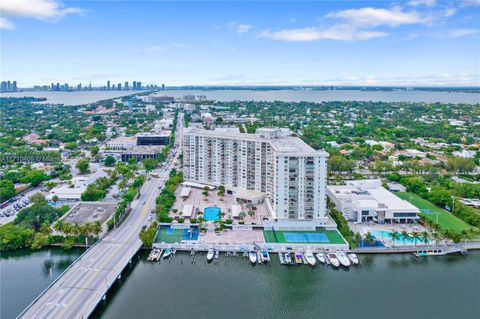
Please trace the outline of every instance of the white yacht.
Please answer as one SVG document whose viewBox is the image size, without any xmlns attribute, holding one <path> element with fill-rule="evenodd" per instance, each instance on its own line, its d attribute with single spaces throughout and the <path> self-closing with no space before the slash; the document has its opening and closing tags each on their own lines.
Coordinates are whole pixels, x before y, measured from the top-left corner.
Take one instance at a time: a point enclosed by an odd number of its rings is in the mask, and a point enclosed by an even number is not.
<svg viewBox="0 0 480 319">
<path fill-rule="evenodd" d="M 254 251 L 250 251 L 248 255 L 249 255 L 249 259 L 252 264 L 255 264 L 257 261 L 257 253 Z"/>
<path fill-rule="evenodd" d="M 262 262 L 266 263 L 270 262 L 270 258 L 269 254 L 267 250 L 263 250 L 261 253 L 261 258 Z"/>
<path fill-rule="evenodd" d="M 172 254 L 172 250 L 168 249 L 166 249 L 163 255 L 164 260 L 165 259 L 169 258 Z"/>
<path fill-rule="evenodd" d="M 315 257 L 311 251 L 309 250 L 307 250 L 304 255 L 306 260 L 309 265 L 314 266 L 315 266 L 316 262 Z"/>
<path fill-rule="evenodd" d="M 326 263 L 325 254 L 323 253 L 317 253 L 316 256 L 320 263 L 324 264 Z"/>
<path fill-rule="evenodd" d="M 328 260 L 333 267 L 338 268 L 340 265 L 340 263 L 338 259 L 337 258 L 336 254 L 332 253 L 330 253 L 326 255 Z"/>
<path fill-rule="evenodd" d="M 354 253 L 349 253 L 348 256 L 353 265 L 358 265 L 359 263 L 359 261 L 357 255 Z"/>
<path fill-rule="evenodd" d="M 350 267 L 351 264 L 349 259 L 345 253 L 343 252 L 337 252 L 336 255 L 341 265 L 347 268 Z"/>
<path fill-rule="evenodd" d="M 212 261 L 214 257 L 215 252 L 214 251 L 213 249 L 209 249 L 207 255 L 207 261 Z"/>
</svg>

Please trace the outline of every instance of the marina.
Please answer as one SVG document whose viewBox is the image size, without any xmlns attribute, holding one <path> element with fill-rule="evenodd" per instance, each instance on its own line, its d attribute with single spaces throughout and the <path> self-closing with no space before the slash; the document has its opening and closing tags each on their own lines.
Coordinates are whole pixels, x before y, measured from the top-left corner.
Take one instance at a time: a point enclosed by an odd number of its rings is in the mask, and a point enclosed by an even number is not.
<svg viewBox="0 0 480 319">
<path fill-rule="evenodd" d="M 265 250 L 256 250 L 258 249 L 249 250 L 241 249 L 243 257 L 248 259 L 251 265 L 262 264 L 269 264 L 271 260 L 270 254 L 277 254 L 281 265 L 305 265 L 314 268 L 318 260 L 322 264 L 330 265 L 334 268 L 338 268 L 341 266 L 348 268 L 352 265 L 359 265 L 359 260 L 356 254 L 351 252 L 348 253 L 343 251 L 331 252 L 319 252 L 308 249 L 304 251 L 298 250 L 294 252 L 289 251 L 283 252 L 277 252 Z M 172 260 L 176 253 L 176 249 L 172 248 L 161 249 L 157 248 L 153 248 L 147 257 L 147 261 L 157 262 L 161 260 L 160 255 L 163 259 Z M 207 263 L 219 264 L 220 254 L 220 250 L 215 248 L 209 248 L 206 252 L 205 259 Z M 192 264 L 196 263 L 197 253 L 203 251 L 197 251 L 194 249 L 189 249 Z M 237 250 L 227 251 L 222 255 L 225 257 L 234 257 L 238 255 Z M 188 250 L 183 250 L 188 252 Z"/>
<path fill-rule="evenodd" d="M 459 317 L 467 319 L 476 318 L 477 313 L 471 305 L 478 301 L 479 272 L 480 252 L 473 251 L 465 256 L 459 254 L 424 258 L 415 258 L 412 253 L 398 254 L 357 254 L 361 267 L 350 267 L 349 272 L 343 267 L 337 270 L 318 262 L 315 268 L 309 267 L 281 266 L 277 253 L 269 252 L 270 264 L 252 266 L 247 258 L 237 251 L 237 259 L 230 253 L 228 258 L 222 250 L 218 265 L 206 263 L 206 251 L 193 253 L 197 263 L 191 263 L 192 250 L 178 251 L 173 258 L 152 263 L 147 260 L 149 252 L 141 251 L 107 295 L 107 300 L 101 303 L 91 318 L 121 319 L 158 317 L 158 307 L 162 306 L 162 316 L 192 318 L 196 317 L 225 318 L 239 319 L 247 317 L 268 318 L 290 318 L 294 316 L 316 316 L 320 311 L 333 318 L 345 318 L 354 316 L 361 319 L 379 316 L 391 318 L 426 318 L 449 319 L 448 308 L 455 307 Z M 2 254 L 2 291 L 8 290 L 10 294 L 2 294 L 0 312 L 0 318 L 15 318 L 29 302 L 71 263 L 83 250 L 65 251 L 58 247 L 45 250 Z M 311 307 L 292 309 L 284 298 L 304 298 L 303 292 L 307 292 Z M 357 292 L 367 287 L 375 291 L 379 304 L 374 307 L 365 307 L 371 297 Z M 405 300 L 411 307 L 393 306 L 387 302 L 399 293 L 405 294 Z M 237 295 L 243 295 L 244 302 L 256 303 L 260 306 L 247 309 L 238 306 L 235 312 L 230 311 L 238 304 Z M 464 282 L 461 290 L 440 289 L 447 284 L 455 286 L 455 282 Z M 193 294 L 199 297 L 185 308 L 185 301 Z M 213 299 L 217 301 L 216 311 L 212 312 L 209 303 Z M 350 308 L 343 307 L 346 298 L 351 301 Z M 417 284 L 425 281 L 431 282 L 428 286 Z M 290 291 L 283 289 L 284 285 L 289 285 Z M 422 307 L 426 302 L 434 307 Z M 154 293 L 144 294 L 150 288 Z M 392 286 L 399 287 L 392 292 Z"/>
</svg>

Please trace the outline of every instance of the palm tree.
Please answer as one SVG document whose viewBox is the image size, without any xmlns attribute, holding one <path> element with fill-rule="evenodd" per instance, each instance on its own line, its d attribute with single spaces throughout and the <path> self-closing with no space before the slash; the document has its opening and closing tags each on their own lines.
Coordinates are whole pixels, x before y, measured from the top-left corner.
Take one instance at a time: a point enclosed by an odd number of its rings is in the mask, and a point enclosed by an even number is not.
<svg viewBox="0 0 480 319">
<path fill-rule="evenodd" d="M 41 233 L 45 234 L 46 235 L 50 235 L 52 231 L 52 230 L 48 222 L 46 221 L 44 221 L 44 224 L 43 222 L 40 228 Z"/>
<path fill-rule="evenodd" d="M 353 237 L 354 242 L 358 245 L 357 246 L 359 245 L 362 239 L 362 237 L 360 233 L 356 232 Z"/>
<path fill-rule="evenodd" d="M 58 220 L 53 226 L 53 229 L 59 232 L 64 233 L 64 228 L 65 224 L 62 220 Z"/>
<path fill-rule="evenodd" d="M 376 241 L 374 236 L 369 232 L 367 232 L 364 236 L 364 240 L 368 245 L 372 246 L 374 245 Z"/>
<path fill-rule="evenodd" d="M 92 233 L 95 237 L 99 237 L 97 236 L 103 231 L 103 227 L 101 223 L 98 221 L 97 221 L 93 223 L 92 232 Z"/>
<path fill-rule="evenodd" d="M 67 236 L 71 236 L 73 233 L 73 225 L 69 223 L 64 223 L 62 228 L 62 232 Z"/>
<path fill-rule="evenodd" d="M 429 242 L 430 238 L 430 233 L 429 235 L 428 231 L 424 230 L 421 234 L 421 239 L 426 246 Z"/>
<path fill-rule="evenodd" d="M 405 229 L 406 230 L 402 230 L 402 232 L 401 232 L 403 244 L 405 245 L 406 240 L 410 238 L 410 236 L 407 230 Z"/>
<path fill-rule="evenodd" d="M 464 244 L 465 243 L 472 238 L 472 235 L 469 229 L 468 231 L 466 230 L 462 230 L 460 234 L 462 239 L 464 240 Z"/>
<path fill-rule="evenodd" d="M 438 245 L 440 241 L 444 238 L 442 234 L 439 232 L 433 232 L 431 236 L 433 240 L 434 240 L 436 245 Z"/>
<path fill-rule="evenodd" d="M 396 240 L 400 239 L 399 238 L 400 233 L 394 230 L 392 231 L 388 234 L 388 236 L 391 240 L 394 247 L 395 245 Z"/>
<path fill-rule="evenodd" d="M 417 244 L 417 240 L 421 239 L 420 238 L 420 233 L 418 231 L 414 231 L 411 233 L 411 237 L 412 237 L 414 241 L 414 242 L 415 247 Z"/>
<path fill-rule="evenodd" d="M 82 234 L 82 230 L 80 225 L 77 223 L 75 223 L 72 227 L 72 235 L 73 235 L 77 237 L 81 235 Z"/>
<path fill-rule="evenodd" d="M 442 233 L 443 239 L 447 241 L 447 240 L 451 238 L 452 234 L 452 232 L 448 229 L 446 229 L 442 231 Z"/>
</svg>

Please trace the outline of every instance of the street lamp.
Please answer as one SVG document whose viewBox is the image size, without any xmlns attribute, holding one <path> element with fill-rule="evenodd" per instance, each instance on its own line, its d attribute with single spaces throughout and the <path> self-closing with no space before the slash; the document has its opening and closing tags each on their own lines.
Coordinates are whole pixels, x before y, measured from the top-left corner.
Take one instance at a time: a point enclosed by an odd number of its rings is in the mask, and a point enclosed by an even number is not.
<svg viewBox="0 0 480 319">
<path fill-rule="evenodd" d="M 454 196 L 451 196 L 452 200 L 452 212 L 451 210 L 452 214 L 454 210 L 455 198 Z"/>
</svg>

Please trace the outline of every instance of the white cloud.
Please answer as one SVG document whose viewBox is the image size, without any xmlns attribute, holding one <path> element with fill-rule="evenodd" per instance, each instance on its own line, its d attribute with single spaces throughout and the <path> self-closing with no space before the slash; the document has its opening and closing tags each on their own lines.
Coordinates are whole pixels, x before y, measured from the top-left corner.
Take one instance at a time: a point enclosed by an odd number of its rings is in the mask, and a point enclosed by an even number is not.
<svg viewBox="0 0 480 319">
<path fill-rule="evenodd" d="M 427 7 L 435 6 L 436 2 L 436 0 L 412 0 L 406 3 L 410 6 L 416 7 L 419 6 L 429 6 Z"/>
<path fill-rule="evenodd" d="M 240 24 L 236 26 L 236 29 L 237 33 L 242 34 L 250 31 L 253 27 L 252 25 L 242 24 Z"/>
<path fill-rule="evenodd" d="M 443 12 L 443 15 L 444 17 L 448 17 L 452 16 L 456 13 L 457 9 L 452 7 L 448 7 L 450 8 L 446 8 Z"/>
<path fill-rule="evenodd" d="M 416 12 L 417 11 L 405 12 L 398 7 L 394 7 L 390 9 L 384 9 L 367 7 L 365 8 L 343 10 L 329 13 L 325 16 L 340 21 L 329 27 L 324 28 L 318 27 L 307 27 L 303 28 L 287 29 L 275 31 L 268 29 L 261 32 L 259 36 L 269 38 L 276 40 L 294 42 L 305 42 L 321 40 L 359 41 L 372 39 L 387 36 L 388 32 L 370 29 L 381 26 L 396 27 L 403 25 L 416 24 L 428 24 L 431 19 Z"/>
<path fill-rule="evenodd" d="M 153 44 L 146 47 L 143 50 L 144 53 L 153 53 L 164 52 L 168 50 L 185 48 L 185 47 L 189 46 L 189 44 L 182 42 L 170 42 L 172 43 Z"/>
<path fill-rule="evenodd" d="M 76 7 L 69 7 L 56 0 L 2 0 L 0 3 L 0 14 L 4 17 L 22 17 L 33 18 L 41 20 L 54 22 L 69 14 L 80 14 L 85 13 L 83 9 Z M 5 25 L 11 29 L 13 28 L 13 23 L 3 17 L 1 23 L 1 28 L 6 28 Z"/>
<path fill-rule="evenodd" d="M 480 0 L 464 0 L 461 2 L 461 6 L 480 6 Z"/>
<path fill-rule="evenodd" d="M 56 20 L 66 15 L 71 14 L 81 13 L 84 11 L 77 7 L 67 7 L 60 2 L 55 0 L 2 0 L 0 3 L 0 9 L 2 13 L 7 16 L 15 16 L 28 17 L 45 20 Z"/>
<path fill-rule="evenodd" d="M 349 24 L 359 27 L 371 27 L 382 26 L 397 27 L 401 25 L 414 24 L 423 24 L 427 23 L 429 19 L 421 15 L 415 11 L 407 12 L 403 12 L 398 6 L 391 9 L 386 9 L 366 7 L 366 8 L 342 10 L 328 14 L 327 17 L 343 19 Z"/>
<path fill-rule="evenodd" d="M 0 17 L 0 29 L 3 29 L 10 30 L 14 29 L 14 25 L 8 20 L 2 17 Z"/>
<path fill-rule="evenodd" d="M 293 42 L 307 42 L 321 40 L 339 40 L 344 41 L 367 40 L 388 35 L 388 33 L 377 31 L 358 30 L 347 25 L 338 25 L 326 29 L 322 29 L 313 27 L 297 29 L 289 29 L 277 31 L 266 30 L 261 33 L 259 37 L 264 37 L 282 41 Z"/>
<path fill-rule="evenodd" d="M 452 30 L 447 33 L 447 36 L 456 38 L 466 36 L 480 33 L 480 30 L 476 29 L 470 29 L 466 28 L 464 29 L 458 29 Z"/>
<path fill-rule="evenodd" d="M 246 33 L 250 31 L 253 27 L 252 25 L 239 23 L 232 22 L 227 24 L 228 28 L 234 31 L 240 35 Z"/>
<path fill-rule="evenodd" d="M 171 46 L 175 48 L 183 48 L 188 46 L 188 44 L 183 42 L 174 42 L 170 43 Z"/>
<path fill-rule="evenodd" d="M 162 52 L 166 50 L 165 49 L 163 46 L 156 44 L 154 45 L 152 45 L 145 48 L 144 51 L 148 53 Z"/>
</svg>

